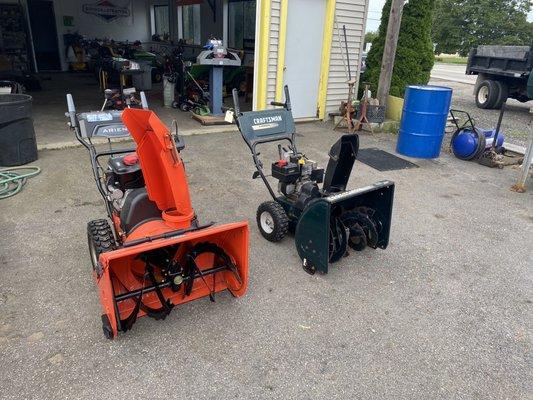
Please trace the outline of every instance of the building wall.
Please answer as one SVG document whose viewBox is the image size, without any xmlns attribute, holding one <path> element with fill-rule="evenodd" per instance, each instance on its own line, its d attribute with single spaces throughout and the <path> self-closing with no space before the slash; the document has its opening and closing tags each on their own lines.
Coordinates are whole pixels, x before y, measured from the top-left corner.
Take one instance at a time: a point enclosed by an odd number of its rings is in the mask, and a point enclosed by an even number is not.
<svg viewBox="0 0 533 400">
<path fill-rule="evenodd" d="M 133 25 L 129 25 L 110 23 L 95 24 L 93 19 L 84 15 L 81 11 L 81 6 L 86 3 L 92 3 L 92 0 L 54 0 L 54 9 L 55 11 L 61 60 L 63 69 L 67 69 L 67 65 L 65 61 L 65 48 L 63 40 L 63 34 L 76 32 L 89 38 L 110 38 L 120 41 L 137 41 L 135 40 L 145 41 L 149 40 L 151 36 L 150 13 L 150 6 L 153 1 L 137 0 L 132 0 Z M 74 25 L 66 28 L 63 24 L 63 16 L 73 16 Z"/>
<path fill-rule="evenodd" d="M 368 6 L 368 0 L 336 0 L 335 17 L 336 23 L 334 25 L 329 70 L 326 104 L 326 113 L 337 111 L 342 100 L 346 101 L 348 96 L 348 90 L 346 73 L 343 61 L 346 57 L 344 43 L 343 31 L 342 26 L 346 26 L 347 37 L 352 77 L 358 79 L 360 71 L 361 59 L 363 48 L 364 36 Z M 339 45 L 339 37 L 341 42 Z"/>
<path fill-rule="evenodd" d="M 363 49 L 364 35 L 369 0 L 335 0 L 335 13 L 329 61 L 329 70 L 327 74 L 327 84 L 325 88 L 326 100 L 325 109 L 327 118 L 329 112 L 337 111 L 342 100 L 346 101 L 348 96 L 347 76 L 343 61 L 346 57 L 342 29 L 342 25 L 346 26 L 351 71 L 352 77 L 358 80 L 360 71 L 361 57 Z M 270 12 L 268 24 L 269 30 L 268 40 L 269 40 L 268 48 L 266 80 L 266 100 L 267 108 L 269 103 L 275 99 L 277 79 L 283 79 L 283 76 L 277 77 L 277 70 L 280 23 L 281 0 L 270 0 Z M 259 32 L 262 17 L 260 4 L 258 0 L 256 33 Z M 256 68 L 254 87 L 258 88 L 257 82 L 262 79 Z M 259 94 L 254 92 L 254 107 L 259 107 Z M 258 47 L 260 41 L 258 36 L 256 40 L 256 50 L 261 51 Z"/>
<path fill-rule="evenodd" d="M 217 1 L 216 10 L 216 22 L 213 18 L 213 14 L 212 10 L 209 5 L 205 2 L 201 4 L 201 19 L 200 23 L 201 31 L 201 44 L 206 43 L 210 36 L 213 36 L 217 38 L 223 38 L 223 10 L 222 1 Z M 181 24 L 181 20 L 179 23 Z"/>
<path fill-rule="evenodd" d="M 270 30 L 269 39 L 268 65 L 267 76 L 267 106 L 271 102 L 275 100 L 277 73 L 278 51 L 279 38 L 280 18 L 281 0 L 271 0 Z"/>
</svg>

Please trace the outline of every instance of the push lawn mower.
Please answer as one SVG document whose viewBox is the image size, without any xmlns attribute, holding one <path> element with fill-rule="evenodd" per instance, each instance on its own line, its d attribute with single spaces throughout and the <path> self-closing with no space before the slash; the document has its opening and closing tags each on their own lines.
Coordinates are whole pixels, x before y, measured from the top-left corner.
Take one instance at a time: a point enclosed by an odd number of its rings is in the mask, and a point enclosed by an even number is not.
<svg viewBox="0 0 533 400">
<path fill-rule="evenodd" d="M 164 319 L 176 305 L 207 296 L 213 301 L 216 292 L 227 290 L 234 296 L 240 297 L 246 292 L 248 276 L 248 222 L 238 222 L 214 227 L 213 223 L 200 224 L 191 205 L 185 169 L 179 153 L 185 148 L 177 133 L 172 134 L 153 112 L 146 109 L 127 109 L 123 111 L 102 111 L 77 114 L 71 94 L 67 98 L 70 124 L 77 138 L 90 153 L 91 164 L 97 187 L 104 200 L 111 226 L 106 218 L 88 222 L 88 242 L 94 278 L 98 287 L 103 313 L 102 318 L 104 335 L 113 339 L 119 331 L 127 332 L 138 318 L 146 315 L 156 319 Z M 131 134 L 138 148 L 112 149 L 110 138 L 125 137 Z M 109 151 L 97 151 L 92 139 L 101 137 L 109 139 Z M 106 167 L 100 164 L 101 157 L 108 158 Z"/>
<path fill-rule="evenodd" d="M 165 62 L 165 72 L 175 80 L 177 93 L 176 100 L 173 104 L 173 108 L 178 108 L 182 111 L 192 111 L 201 115 L 205 115 L 210 113 L 209 106 L 209 90 L 205 82 L 197 80 L 191 73 L 192 61 L 185 61 L 183 56 L 184 48 L 181 39 L 180 42 L 171 55 L 166 57 Z"/>
<path fill-rule="evenodd" d="M 262 236 L 273 242 L 280 241 L 289 230 L 295 232 L 296 247 L 306 272 L 313 274 L 317 271 L 324 274 L 328 272 L 328 263 L 337 261 L 347 254 L 348 246 L 354 250 L 360 251 L 367 247 L 385 249 L 388 244 L 394 192 L 394 182 L 382 181 L 361 189 L 345 190 L 358 152 L 358 134 L 343 135 L 330 149 L 330 157 L 326 171 L 317 167 L 317 163 L 309 159 L 297 150 L 295 140 L 295 128 L 288 89 L 285 85 L 285 103 L 274 102 L 270 104 L 281 108 L 252 112 L 240 112 L 237 90 L 233 91 L 235 117 L 242 136 L 250 149 L 257 170 L 252 178 L 261 177 L 273 199 L 262 203 L 257 210 L 257 223 Z M 288 148 L 278 144 L 279 160 L 271 164 L 272 177 L 278 180 L 278 195 L 274 192 L 264 172 L 263 164 L 259 158 L 258 145 L 273 142 L 288 142 Z"/>
</svg>

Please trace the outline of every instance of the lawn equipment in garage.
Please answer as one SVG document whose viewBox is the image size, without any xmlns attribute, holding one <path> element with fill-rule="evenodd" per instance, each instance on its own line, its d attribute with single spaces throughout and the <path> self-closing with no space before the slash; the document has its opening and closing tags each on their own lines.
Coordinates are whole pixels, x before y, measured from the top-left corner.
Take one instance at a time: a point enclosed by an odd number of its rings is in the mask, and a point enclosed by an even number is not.
<svg viewBox="0 0 533 400">
<path fill-rule="evenodd" d="M 245 294 L 248 278 L 248 222 L 239 222 L 216 226 L 212 223 L 200 223 L 191 205 L 184 164 L 179 154 L 185 147 L 176 132 L 171 133 L 152 111 L 145 109 L 127 109 L 123 111 L 102 111 L 77 114 L 71 94 L 67 96 L 69 122 L 77 138 L 89 151 L 92 168 L 97 187 L 104 200 L 110 224 L 107 219 L 98 219 L 88 223 L 87 231 L 90 256 L 103 310 L 102 320 L 105 337 L 114 338 L 119 331 L 128 332 L 139 317 L 146 316 L 162 320 L 179 304 L 208 296 L 214 302 L 215 293 L 227 290 L 236 298 Z M 112 149 L 111 138 L 126 137 L 131 134 L 137 148 Z M 110 150 L 98 151 L 92 141 L 97 138 L 108 138 Z M 102 165 L 101 158 L 107 158 L 107 165 Z"/>
<path fill-rule="evenodd" d="M 283 107 L 264 111 L 240 112 L 237 90 L 233 91 L 235 119 L 244 140 L 250 149 L 257 170 L 252 178 L 261 177 L 273 200 L 262 203 L 257 210 L 257 223 L 262 236 L 272 242 L 280 241 L 290 229 L 295 233 L 295 243 L 305 271 L 311 274 L 316 272 L 327 273 L 329 264 L 339 260 L 348 253 L 348 247 L 358 252 L 368 247 L 385 249 L 388 245 L 394 193 L 394 183 L 387 180 L 359 189 L 345 190 L 359 149 L 358 134 L 343 135 L 329 150 L 330 158 L 326 170 L 317 167 L 317 163 L 309 159 L 297 149 L 295 141 L 295 126 L 292 114 L 288 87 L 285 86 L 285 103 L 272 102 L 272 106 Z M 258 150 L 259 145 L 278 142 L 279 159 L 271 164 L 271 176 L 278 180 L 278 194 L 275 193 L 267 178 Z"/>
</svg>

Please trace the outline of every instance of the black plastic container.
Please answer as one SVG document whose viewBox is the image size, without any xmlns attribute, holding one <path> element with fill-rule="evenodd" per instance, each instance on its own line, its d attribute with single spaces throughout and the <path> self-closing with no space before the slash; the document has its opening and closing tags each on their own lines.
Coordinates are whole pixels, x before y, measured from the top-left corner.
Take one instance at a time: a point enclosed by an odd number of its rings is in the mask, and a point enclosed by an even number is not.
<svg viewBox="0 0 533 400">
<path fill-rule="evenodd" d="M 0 166 L 17 166 L 29 163 L 38 159 L 35 134 L 32 116 L 32 96 L 21 94 L 0 94 Z"/>
</svg>

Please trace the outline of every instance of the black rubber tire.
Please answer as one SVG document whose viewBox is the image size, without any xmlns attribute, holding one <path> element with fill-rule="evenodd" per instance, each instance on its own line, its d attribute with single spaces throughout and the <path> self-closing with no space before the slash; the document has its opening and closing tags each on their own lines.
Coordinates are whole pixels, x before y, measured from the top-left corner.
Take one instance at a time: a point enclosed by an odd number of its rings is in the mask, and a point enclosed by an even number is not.
<svg viewBox="0 0 533 400">
<path fill-rule="evenodd" d="M 496 85 L 498 88 L 498 96 L 496 101 L 493 107 L 495 109 L 501 109 L 502 105 L 507 101 L 509 94 L 509 90 L 508 85 L 504 82 L 498 81 L 494 81 Z"/>
<path fill-rule="evenodd" d="M 110 321 L 107 315 L 103 314 L 101 317 L 102 321 L 102 327 L 103 333 L 106 338 L 110 340 L 114 339 L 114 335 L 111 326 Z"/>
<path fill-rule="evenodd" d="M 107 220 L 102 219 L 90 221 L 87 225 L 87 232 L 89 252 L 93 269 L 96 271 L 97 267 L 98 258 L 101 253 L 107 252 L 116 249 L 116 244 L 113 231 Z"/>
<path fill-rule="evenodd" d="M 499 93 L 498 87 L 495 81 L 491 80 L 485 80 L 480 83 L 477 87 L 475 91 L 475 99 L 477 107 L 483 109 L 490 109 L 494 107 L 498 99 Z M 480 100 L 480 97 L 484 97 L 479 93 L 483 90 L 487 90 L 487 95 L 484 99 L 484 101 Z"/>
<path fill-rule="evenodd" d="M 266 239 L 272 242 L 278 242 L 284 238 L 288 231 L 289 221 L 284 209 L 280 204 L 274 201 L 268 201 L 261 203 L 257 210 L 256 221 L 261 235 Z M 271 233 L 266 231 L 262 228 L 261 218 L 264 213 L 269 213 L 273 224 Z"/>
</svg>

